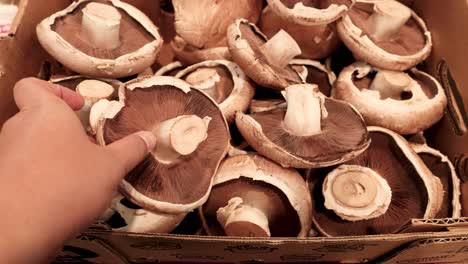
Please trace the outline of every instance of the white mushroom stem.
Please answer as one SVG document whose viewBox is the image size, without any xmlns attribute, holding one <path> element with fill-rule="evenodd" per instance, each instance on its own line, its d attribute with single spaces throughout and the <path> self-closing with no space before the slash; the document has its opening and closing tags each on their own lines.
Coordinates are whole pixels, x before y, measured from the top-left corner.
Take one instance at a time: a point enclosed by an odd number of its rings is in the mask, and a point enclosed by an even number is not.
<svg viewBox="0 0 468 264">
<path fill-rule="evenodd" d="M 225 207 L 218 209 L 217 214 L 217 220 L 222 226 L 227 236 L 248 237 L 270 237 L 271 235 L 269 228 L 268 218 L 267 218 L 266 214 L 259 209 L 249 205 L 243 204 L 243 199 L 239 197 L 231 198 Z"/>
<path fill-rule="evenodd" d="M 412 78 L 407 74 L 403 72 L 392 71 L 386 70 L 380 70 L 376 75 L 369 87 L 369 91 L 370 90 L 376 91 L 380 93 L 380 98 L 384 99 L 386 98 L 401 99 L 402 92 L 407 92 L 411 91 Z"/>
<path fill-rule="evenodd" d="M 286 88 L 282 93 L 286 100 L 287 104 L 287 109 L 283 123 L 287 131 L 292 134 L 298 136 L 312 136 L 321 133 L 321 119 L 327 117 L 327 112 L 324 106 L 324 97 L 318 90 L 318 86 L 310 84 L 300 84 L 298 85 L 293 85 Z"/>
<path fill-rule="evenodd" d="M 188 75 L 185 80 L 195 88 L 203 91 L 207 94 L 213 99 L 217 99 L 217 93 L 216 84 L 221 81 L 221 77 L 215 69 L 211 68 L 199 68 Z"/>
<path fill-rule="evenodd" d="M 157 145 L 153 152 L 153 154 L 157 160 L 163 163 L 171 163 L 181 156 L 189 155 L 195 151 L 198 147 L 208 136 L 208 128 L 211 118 L 209 117 L 201 118 L 195 115 L 185 115 L 184 116 L 180 116 L 165 121 L 159 124 L 153 131 L 154 134 L 157 140 Z"/>
<path fill-rule="evenodd" d="M 90 128 L 90 114 L 92 107 L 94 103 L 89 100 L 88 100 L 85 98 L 83 107 L 75 112 L 80 120 L 84 128 L 87 129 L 89 126 Z"/>
<path fill-rule="evenodd" d="M 410 9 L 397 1 L 393 0 L 382 0 L 378 1 L 374 4 L 373 13 L 369 18 L 371 25 L 370 33 L 373 38 L 379 41 L 385 41 L 389 40 L 399 32 L 401 27 L 410 19 L 412 14 Z"/>
<path fill-rule="evenodd" d="M 378 173 L 366 167 L 354 165 L 341 165 L 328 174 L 323 184 L 322 189 L 325 200 L 325 207 L 333 211 L 344 220 L 355 221 L 370 219 L 378 217 L 385 214 L 391 202 L 392 193 L 390 187 L 385 179 L 381 177 Z"/>
<path fill-rule="evenodd" d="M 114 93 L 114 87 L 107 83 L 97 80 L 84 80 L 76 86 L 76 92 L 84 98 L 89 101 L 93 104 L 102 99 L 110 99 Z"/>
<path fill-rule="evenodd" d="M 82 10 L 83 14 L 82 19 L 82 34 L 88 42 L 97 48 L 104 49 L 114 49 L 120 46 L 120 31 L 121 15 L 117 8 L 103 3 L 91 2 Z"/>
<path fill-rule="evenodd" d="M 276 34 L 262 46 L 260 46 L 260 50 L 265 57 L 269 63 L 279 68 L 285 68 L 290 62 L 293 58 L 301 54 L 301 50 L 299 46 L 296 42 L 286 31 L 281 30 Z"/>
</svg>

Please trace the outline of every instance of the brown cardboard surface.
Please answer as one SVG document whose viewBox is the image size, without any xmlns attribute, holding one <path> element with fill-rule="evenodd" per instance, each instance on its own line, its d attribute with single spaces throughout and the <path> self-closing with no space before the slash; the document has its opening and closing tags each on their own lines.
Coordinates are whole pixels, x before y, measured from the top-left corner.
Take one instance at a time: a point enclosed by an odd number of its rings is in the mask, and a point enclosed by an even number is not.
<svg viewBox="0 0 468 264">
<path fill-rule="evenodd" d="M 401 229 L 399 233 L 405 233 L 428 232 L 434 232 L 452 230 L 460 230 L 458 231 L 466 230 L 468 233 L 468 218 L 461 218 L 455 219 L 451 218 L 437 219 L 413 219 L 406 225 Z"/>
</svg>

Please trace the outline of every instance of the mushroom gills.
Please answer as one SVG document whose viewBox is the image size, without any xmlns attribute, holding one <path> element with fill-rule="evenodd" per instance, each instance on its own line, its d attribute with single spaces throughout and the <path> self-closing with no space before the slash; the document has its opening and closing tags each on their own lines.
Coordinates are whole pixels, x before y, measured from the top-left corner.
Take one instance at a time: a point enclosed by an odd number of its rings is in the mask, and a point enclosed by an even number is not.
<svg viewBox="0 0 468 264">
<path fill-rule="evenodd" d="M 222 103 L 225 99 L 229 97 L 234 87 L 234 84 L 232 80 L 232 76 L 225 70 L 221 67 L 200 67 L 186 76 L 184 79 L 195 88 L 201 90 L 206 93 L 218 103 Z"/>
</svg>

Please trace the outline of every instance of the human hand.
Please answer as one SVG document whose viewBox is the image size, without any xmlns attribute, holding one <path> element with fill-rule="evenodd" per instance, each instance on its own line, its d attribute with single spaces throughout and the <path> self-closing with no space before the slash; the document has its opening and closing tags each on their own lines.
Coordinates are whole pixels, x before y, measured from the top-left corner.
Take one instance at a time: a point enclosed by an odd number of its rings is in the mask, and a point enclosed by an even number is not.
<svg viewBox="0 0 468 264">
<path fill-rule="evenodd" d="M 123 177 L 145 157 L 155 144 L 155 137 L 149 132 L 141 132 L 131 135 L 105 147 L 96 145 L 89 140 L 79 120 L 73 111 L 81 108 L 84 102 L 82 97 L 69 89 L 32 78 L 28 78 L 17 83 L 14 88 L 14 100 L 21 111 L 4 124 L 0 133 L 0 206 L 3 210 L 0 222 L 2 229 L 0 237 L 0 263 L 32 263 L 45 261 L 54 256 L 64 243 L 92 223 L 104 210 L 109 203 Z"/>
</svg>

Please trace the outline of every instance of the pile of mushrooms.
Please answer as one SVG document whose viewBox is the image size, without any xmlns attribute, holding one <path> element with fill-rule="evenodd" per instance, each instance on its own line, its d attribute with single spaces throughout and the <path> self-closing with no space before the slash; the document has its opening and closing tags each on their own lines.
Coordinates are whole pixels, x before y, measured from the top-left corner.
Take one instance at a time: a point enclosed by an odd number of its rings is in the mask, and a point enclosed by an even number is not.
<svg viewBox="0 0 468 264">
<path fill-rule="evenodd" d="M 462 207 L 459 173 L 465 169 L 466 155 L 452 164 L 448 157 L 431 147 L 422 134 L 442 118 L 448 102 L 443 89 L 435 78 L 415 67 L 431 54 L 432 42 L 431 34 L 422 19 L 408 7 L 395 0 L 269 0 L 265 1 L 165 0 L 154 2 L 160 16 L 154 22 L 140 10 L 119 0 L 79 0 L 42 21 L 36 28 L 40 44 L 64 67 L 59 74 L 51 72 L 49 81 L 74 90 L 85 98 L 85 106 L 76 112 L 87 132 L 102 146 L 141 130 L 151 131 L 157 139 L 157 145 L 146 158 L 123 179 L 117 194 L 99 220 L 114 232 L 199 234 L 197 226 L 202 226 L 206 235 L 245 237 L 286 237 L 372 235 L 399 232 L 413 218 L 460 218 Z M 334 53 L 333 63 L 346 67 L 331 70 L 331 57 Z M 351 55 L 346 60 L 339 55 L 343 51 Z"/>
</svg>

